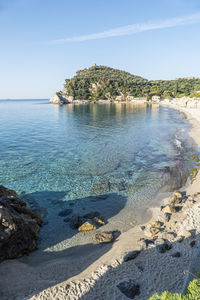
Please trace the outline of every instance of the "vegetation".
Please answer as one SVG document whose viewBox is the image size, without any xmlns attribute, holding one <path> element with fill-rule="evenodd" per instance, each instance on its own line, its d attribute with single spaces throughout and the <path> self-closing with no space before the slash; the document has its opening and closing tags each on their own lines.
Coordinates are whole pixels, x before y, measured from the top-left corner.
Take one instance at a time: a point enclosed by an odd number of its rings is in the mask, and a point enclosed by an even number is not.
<svg viewBox="0 0 200 300">
<path fill-rule="evenodd" d="M 131 74 L 127 72 L 111 68 L 110 67 L 93 65 L 92 67 L 77 71 L 76 75 L 71 79 L 66 79 L 65 86 L 68 95 L 73 97 L 75 99 L 81 99 L 93 101 L 101 99 L 114 99 L 118 96 L 121 96 L 121 100 L 127 100 L 127 96 L 140 97 L 147 97 L 148 100 L 154 95 L 159 95 L 163 98 L 169 98 L 187 96 L 191 95 L 200 97 L 200 78 L 182 78 L 174 80 L 159 80 L 149 81 L 141 77 Z"/>
<path fill-rule="evenodd" d="M 169 293 L 165 291 L 162 295 L 155 294 L 148 300 L 196 300 L 200 299 L 200 281 L 198 280 L 193 280 L 188 286 L 184 295 L 182 295 L 175 293 Z"/>
</svg>

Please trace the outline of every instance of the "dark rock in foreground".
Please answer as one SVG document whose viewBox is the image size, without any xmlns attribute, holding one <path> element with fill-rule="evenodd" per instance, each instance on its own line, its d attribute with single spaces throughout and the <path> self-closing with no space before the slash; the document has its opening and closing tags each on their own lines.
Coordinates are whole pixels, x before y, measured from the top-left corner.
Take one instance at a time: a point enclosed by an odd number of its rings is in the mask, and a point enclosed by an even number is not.
<svg viewBox="0 0 200 300">
<path fill-rule="evenodd" d="M 16 192 L 8 189 L 1 185 L 0 186 L 0 262 L 5 259 L 17 258 L 32 251 L 36 249 L 39 232 L 42 220 L 39 214 L 31 210 L 26 207 L 26 203 L 16 196 Z"/>
</svg>

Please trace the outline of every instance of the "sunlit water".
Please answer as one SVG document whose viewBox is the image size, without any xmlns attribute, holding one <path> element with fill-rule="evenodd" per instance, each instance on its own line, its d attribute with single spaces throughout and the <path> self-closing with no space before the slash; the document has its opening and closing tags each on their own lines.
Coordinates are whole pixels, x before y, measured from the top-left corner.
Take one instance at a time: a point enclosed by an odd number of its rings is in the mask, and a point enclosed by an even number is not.
<svg viewBox="0 0 200 300">
<path fill-rule="evenodd" d="M 33 208 L 41 212 L 46 223 L 41 232 L 40 248 L 47 248 L 58 245 L 54 248 L 58 250 L 64 247 L 91 239 L 93 233 L 83 237 L 82 233 L 70 228 L 69 222 L 57 214 L 63 209 L 68 208 L 73 210 L 69 217 L 75 213 L 82 215 L 90 211 L 98 210 L 105 217 L 108 222 L 105 229 L 127 230 L 130 226 L 130 221 L 140 219 L 144 209 L 148 207 L 163 184 L 163 170 L 176 164 L 177 160 L 182 160 L 185 167 L 192 152 L 190 147 L 191 143 L 187 134 L 190 127 L 183 114 L 169 108 L 160 106 L 124 104 L 108 104 L 70 105 L 60 106 L 49 104 L 47 100 L 6 100 L 0 102 L 0 183 L 8 187 L 22 192 L 23 199 Z M 107 195 L 106 199 L 99 199 L 97 195 Z"/>
</svg>

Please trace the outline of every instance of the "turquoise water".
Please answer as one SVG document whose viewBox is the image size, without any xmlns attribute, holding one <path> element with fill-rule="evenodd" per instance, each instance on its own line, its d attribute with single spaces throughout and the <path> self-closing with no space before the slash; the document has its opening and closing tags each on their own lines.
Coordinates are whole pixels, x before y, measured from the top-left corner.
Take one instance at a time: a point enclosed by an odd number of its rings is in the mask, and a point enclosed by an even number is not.
<svg viewBox="0 0 200 300">
<path fill-rule="evenodd" d="M 98 208 L 107 219 L 110 226 L 120 226 L 127 230 L 131 219 L 137 217 L 139 210 L 149 205 L 163 184 L 163 175 L 166 171 L 166 167 L 172 167 L 180 160 L 185 167 L 191 154 L 191 142 L 188 137 L 188 133 L 190 126 L 182 114 L 167 107 L 135 105 L 131 104 L 100 104 L 59 106 L 50 104 L 47 100 L 1 100 L 0 105 L 0 183 L 8 187 L 19 191 L 30 206 L 40 211 L 48 223 L 42 230 L 42 240 L 46 240 L 46 247 L 54 245 L 59 241 L 68 240 L 72 235 L 68 225 L 58 214 L 59 211 L 70 206 L 77 213 Z M 50 245 L 49 240 L 54 238 L 64 225 L 69 234 L 61 236 Z M 102 202 L 95 197 L 102 194 L 107 195 L 107 199 Z"/>
</svg>

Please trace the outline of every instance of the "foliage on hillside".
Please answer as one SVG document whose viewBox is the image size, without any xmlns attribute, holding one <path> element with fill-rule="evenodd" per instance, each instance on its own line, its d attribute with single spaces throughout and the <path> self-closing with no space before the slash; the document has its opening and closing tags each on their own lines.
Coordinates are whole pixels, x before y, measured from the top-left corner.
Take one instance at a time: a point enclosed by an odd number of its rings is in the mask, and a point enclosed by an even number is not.
<svg viewBox="0 0 200 300">
<path fill-rule="evenodd" d="M 198 280 L 193 280 L 188 286 L 184 295 L 182 295 L 175 293 L 169 293 L 165 291 L 162 295 L 155 294 L 148 300 L 196 300 L 200 299 L 200 281 Z"/>
<path fill-rule="evenodd" d="M 200 91 L 200 79 L 193 78 L 189 79 L 165 80 L 148 81 L 148 80 L 138 76 L 130 74 L 131 73 L 104 66 L 93 65 L 92 67 L 77 71 L 76 75 L 71 79 L 66 79 L 65 86 L 68 95 L 74 97 L 74 99 L 96 100 L 103 99 L 114 99 L 118 96 L 122 96 L 122 100 L 126 100 L 127 96 L 142 97 L 150 98 L 154 95 L 159 95 L 164 98 L 188 96 L 197 92 L 195 91 Z"/>
</svg>

